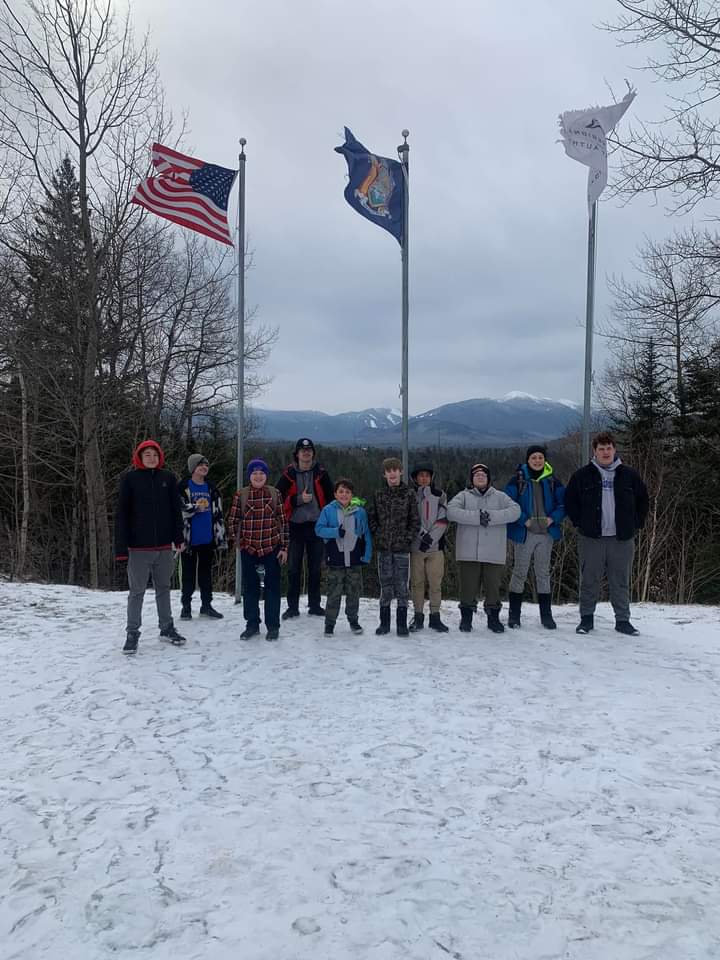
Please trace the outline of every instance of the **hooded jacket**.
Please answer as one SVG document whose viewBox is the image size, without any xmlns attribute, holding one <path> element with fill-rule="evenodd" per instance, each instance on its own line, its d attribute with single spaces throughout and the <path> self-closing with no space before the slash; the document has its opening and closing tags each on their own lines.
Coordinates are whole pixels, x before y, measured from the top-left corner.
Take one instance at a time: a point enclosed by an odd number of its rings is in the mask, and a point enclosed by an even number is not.
<svg viewBox="0 0 720 960">
<path fill-rule="evenodd" d="M 447 512 L 449 521 L 457 523 L 456 546 L 456 560 L 481 562 L 505 565 L 507 554 L 507 524 L 514 522 L 519 518 L 522 509 L 507 494 L 489 485 L 483 494 L 475 486 L 461 491 L 449 502 Z M 485 527 L 480 524 L 480 510 L 486 511 L 490 516 L 489 524 Z"/>
<path fill-rule="evenodd" d="M 283 500 L 283 505 L 286 518 L 291 521 L 294 512 L 302 505 L 301 496 L 302 492 L 298 488 L 298 477 L 299 469 L 296 462 L 285 469 L 277 484 L 277 488 Z M 314 462 L 311 468 L 312 479 L 313 491 L 319 510 L 334 499 L 334 494 L 332 482 L 324 467 L 320 463 Z"/>
<path fill-rule="evenodd" d="M 327 566 L 344 568 L 369 563 L 372 551 L 372 542 L 366 512 L 360 500 L 354 497 L 346 509 L 336 500 L 324 507 L 315 525 L 315 534 L 325 541 Z M 341 523 L 344 530 L 344 536 L 340 537 L 339 532 Z"/>
<path fill-rule="evenodd" d="M 602 513 L 603 479 L 597 466 L 591 461 L 573 474 L 568 483 L 565 494 L 565 508 L 572 523 L 585 537 L 600 538 L 602 534 Z M 630 540 L 637 530 L 643 527 L 649 508 L 649 498 L 647 489 L 640 475 L 633 469 L 624 464 L 620 463 L 614 472 L 613 492 L 615 507 L 615 524 L 617 540 Z"/>
<path fill-rule="evenodd" d="M 126 559 L 130 550 L 168 550 L 183 543 L 183 527 L 180 497 L 177 490 L 177 480 L 173 473 L 163 469 L 165 460 L 163 451 L 156 442 L 150 440 L 139 444 L 132 456 L 133 469 L 123 475 L 120 482 L 115 529 L 115 554 L 117 559 Z M 141 458 L 142 451 L 148 448 L 156 449 L 159 456 L 158 468 L 150 469 L 144 467 Z"/>
<path fill-rule="evenodd" d="M 552 466 L 546 462 L 543 471 L 537 479 L 532 478 L 527 463 L 518 466 L 515 476 L 510 480 L 505 489 L 506 494 L 520 505 L 521 513 L 518 520 L 507 526 L 507 537 L 517 543 L 524 543 L 527 537 L 526 521 L 536 516 L 535 491 L 533 484 L 541 486 L 545 515 L 553 521 L 547 529 L 548 535 L 554 540 L 560 540 L 562 536 L 561 524 L 566 514 L 564 505 L 565 487 L 554 475 Z"/>
<path fill-rule="evenodd" d="M 436 552 L 443 550 L 445 545 L 445 536 L 447 529 L 447 497 L 445 492 L 433 485 L 434 473 L 432 464 L 423 462 L 415 465 L 411 473 L 411 477 L 414 483 L 418 512 L 420 520 L 420 529 L 413 541 L 411 548 L 411 552 L 420 552 L 421 538 L 427 532 L 432 538 L 432 543 L 427 552 Z M 426 486 L 418 486 L 416 478 L 418 473 L 423 471 L 429 473 L 432 481 Z"/>
</svg>

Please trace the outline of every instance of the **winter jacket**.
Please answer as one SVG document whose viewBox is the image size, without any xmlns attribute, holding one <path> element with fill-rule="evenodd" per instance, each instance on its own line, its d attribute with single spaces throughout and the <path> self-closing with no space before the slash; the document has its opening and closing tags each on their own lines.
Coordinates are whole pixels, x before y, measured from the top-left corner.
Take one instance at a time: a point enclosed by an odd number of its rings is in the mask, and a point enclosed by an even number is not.
<svg viewBox="0 0 720 960">
<path fill-rule="evenodd" d="M 172 472 L 162 469 L 164 456 L 159 446 L 152 441 L 141 444 L 132 455 L 134 468 L 123 475 L 120 482 L 115 528 L 115 554 L 117 559 L 127 559 L 129 550 L 168 550 L 183 543 L 183 526 L 180 499 L 177 490 L 177 479 Z M 158 450 L 160 459 L 158 468 L 148 469 L 144 467 L 140 458 L 141 450 L 149 446 Z"/>
<path fill-rule="evenodd" d="M 298 491 L 297 477 L 298 469 L 296 464 L 291 464 L 284 471 L 277 484 L 277 488 L 283 499 L 285 514 L 288 520 L 292 519 L 293 512 L 303 504 L 298 499 L 303 491 Z M 312 468 L 314 493 L 320 510 L 334 499 L 334 494 L 332 482 L 324 467 L 318 463 L 314 463 Z"/>
<path fill-rule="evenodd" d="M 413 542 L 421 529 L 415 492 L 402 482 L 396 487 L 391 487 L 386 483 L 383 489 L 375 492 L 368 503 L 368 521 L 376 551 L 399 553 L 409 553 Z"/>
<path fill-rule="evenodd" d="M 226 550 L 228 545 L 221 495 L 215 485 L 206 479 L 209 490 L 212 519 L 213 544 L 216 550 Z M 192 535 L 192 520 L 196 512 L 196 506 L 193 502 L 189 486 L 189 478 L 185 478 L 178 483 L 178 492 L 181 499 L 184 541 L 186 546 L 186 554 L 190 555 L 192 547 L 191 539 Z"/>
<path fill-rule="evenodd" d="M 333 567 L 348 567 L 369 563 L 372 552 L 372 543 L 367 514 L 361 503 L 353 499 L 346 510 L 338 501 L 334 501 L 323 508 L 315 526 L 315 534 L 325 541 L 327 565 Z M 344 535 L 339 537 L 339 531 L 342 524 Z"/>
<path fill-rule="evenodd" d="M 421 536 L 425 533 L 429 533 L 432 538 L 432 543 L 427 552 L 435 552 L 444 549 L 447 526 L 447 498 L 445 492 L 436 488 L 432 485 L 416 487 L 416 499 L 418 512 L 420 520 L 420 531 L 414 539 L 411 548 L 412 552 L 420 552 Z"/>
<path fill-rule="evenodd" d="M 561 524 L 566 514 L 564 505 L 565 487 L 554 475 L 552 466 L 546 462 L 544 470 L 537 480 L 532 479 L 527 464 L 519 465 L 515 475 L 506 486 L 505 492 L 509 497 L 520 505 L 521 513 L 518 520 L 507 526 L 507 537 L 516 543 L 524 543 L 528 532 L 526 521 L 536 516 L 535 485 L 539 484 L 542 490 L 545 515 L 553 521 L 546 531 L 553 540 L 560 540 L 562 536 Z"/>
<path fill-rule="evenodd" d="M 456 561 L 473 561 L 505 565 L 507 553 L 507 524 L 514 522 L 519 518 L 522 508 L 505 493 L 489 486 L 483 494 L 474 487 L 459 492 L 448 504 L 448 520 L 457 523 L 456 546 Z M 484 527 L 480 524 L 480 510 L 488 511 L 490 518 L 488 526 Z"/>
<path fill-rule="evenodd" d="M 574 526 L 586 537 L 600 538 L 602 534 L 602 478 L 595 464 L 590 462 L 575 472 L 568 483 L 564 501 L 567 514 Z M 649 508 L 649 498 L 647 489 L 639 474 L 633 469 L 622 463 L 615 470 L 614 487 L 616 536 L 618 540 L 630 540 L 637 530 L 643 527 Z"/>
<path fill-rule="evenodd" d="M 234 494 L 228 521 L 232 541 L 239 549 L 260 557 L 270 554 L 277 548 L 286 549 L 288 544 L 288 523 L 284 513 L 281 498 L 276 489 L 266 484 L 261 488 L 257 489 L 250 486 L 243 487 Z"/>
</svg>

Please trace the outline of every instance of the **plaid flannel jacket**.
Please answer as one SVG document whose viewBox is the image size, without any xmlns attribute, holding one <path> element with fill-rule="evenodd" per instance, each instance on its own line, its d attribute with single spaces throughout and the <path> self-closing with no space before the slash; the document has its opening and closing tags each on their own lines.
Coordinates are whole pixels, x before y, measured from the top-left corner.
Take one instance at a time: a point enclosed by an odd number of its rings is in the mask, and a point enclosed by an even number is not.
<svg viewBox="0 0 720 960">
<path fill-rule="evenodd" d="M 282 499 L 274 488 L 266 485 L 259 489 L 246 487 L 235 493 L 229 515 L 228 523 L 233 541 L 242 550 L 260 557 L 268 555 L 278 546 L 282 549 L 287 549 L 289 533 L 288 522 L 283 509 Z"/>
</svg>

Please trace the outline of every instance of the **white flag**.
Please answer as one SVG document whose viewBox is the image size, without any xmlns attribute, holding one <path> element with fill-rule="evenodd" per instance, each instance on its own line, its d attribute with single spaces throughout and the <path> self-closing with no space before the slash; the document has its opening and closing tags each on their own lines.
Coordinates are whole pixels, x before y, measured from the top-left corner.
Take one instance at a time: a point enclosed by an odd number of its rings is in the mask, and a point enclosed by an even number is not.
<svg viewBox="0 0 720 960">
<path fill-rule="evenodd" d="M 607 153 L 607 136 L 614 128 L 629 107 L 636 94 L 634 90 L 629 90 L 625 97 L 618 103 L 605 107 L 590 108 L 583 110 L 568 111 L 560 115 L 560 126 L 562 141 L 567 155 L 589 167 L 588 182 L 588 202 L 589 208 L 598 199 L 605 188 L 608 180 Z"/>
</svg>

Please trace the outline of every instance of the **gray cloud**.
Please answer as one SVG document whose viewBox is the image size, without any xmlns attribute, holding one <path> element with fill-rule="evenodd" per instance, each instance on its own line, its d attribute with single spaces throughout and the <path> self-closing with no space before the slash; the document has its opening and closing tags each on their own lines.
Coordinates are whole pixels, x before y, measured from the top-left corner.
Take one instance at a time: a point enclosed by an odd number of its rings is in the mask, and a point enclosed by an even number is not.
<svg viewBox="0 0 720 960">
<path fill-rule="evenodd" d="M 336 412 L 370 406 L 397 406 L 400 371 L 400 250 L 395 240 L 354 213 L 343 199 L 345 161 L 333 152 L 346 123 L 371 150 L 393 157 L 404 125 L 411 130 L 411 284 L 410 407 L 413 414 L 441 403 L 514 390 L 579 400 L 582 394 L 586 249 L 585 168 L 567 158 L 557 140 L 557 112 L 609 100 L 606 77 L 620 95 L 641 54 L 595 28 L 587 7 L 573 0 L 505 5 L 467 0 L 344 3 L 339 0 L 255 0 L 244 4 L 214 0 L 202 17 L 196 4 L 145 0 L 138 21 L 150 26 L 170 104 L 176 112 L 187 109 L 191 128 L 187 146 L 205 160 L 235 166 L 238 136 L 247 136 L 247 223 L 256 261 L 247 283 L 248 302 L 258 304 L 262 322 L 279 327 L 280 338 L 266 370 L 274 379 L 259 404 L 276 408 L 311 407 Z M 671 230 L 661 211 L 640 200 L 625 208 L 605 202 L 600 209 L 597 316 L 600 321 L 609 306 L 604 276 L 625 271 L 643 234 L 662 235 Z M 658 116 L 663 93 L 639 76 L 639 94 L 631 112 L 642 117 Z M 594 22 L 617 15 L 614 0 L 592 3 Z M 598 368 L 604 347 L 597 343 Z"/>
</svg>

